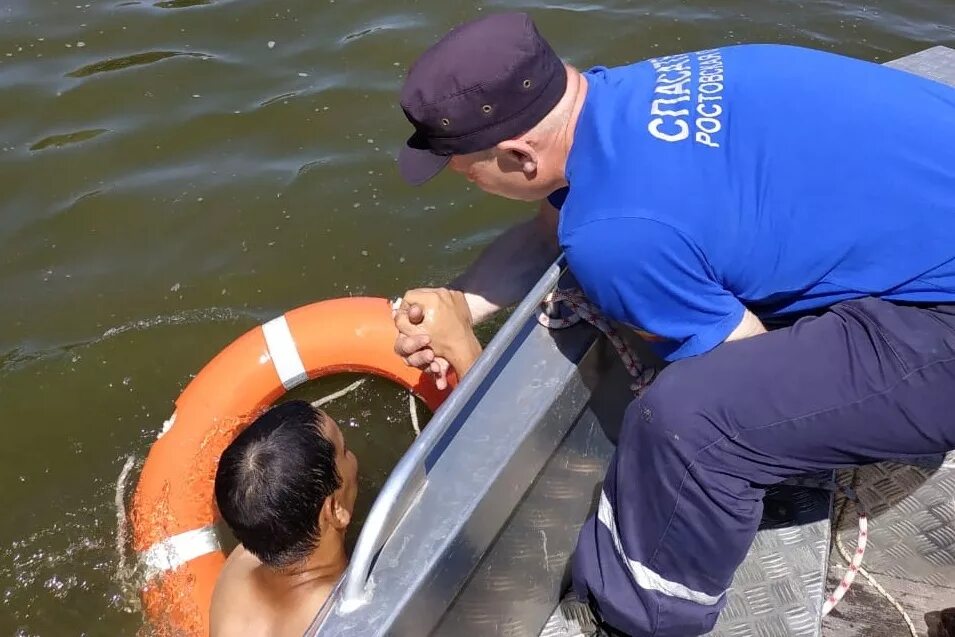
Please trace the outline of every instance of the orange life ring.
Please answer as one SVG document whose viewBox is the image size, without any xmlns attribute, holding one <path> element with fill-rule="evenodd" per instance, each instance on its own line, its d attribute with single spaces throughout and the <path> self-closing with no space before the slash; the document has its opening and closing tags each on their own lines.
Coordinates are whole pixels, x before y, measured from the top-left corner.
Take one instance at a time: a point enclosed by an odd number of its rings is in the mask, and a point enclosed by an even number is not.
<svg viewBox="0 0 955 637">
<path fill-rule="evenodd" d="M 296 309 L 242 335 L 211 360 L 188 385 L 176 402 L 176 409 L 147 456 L 131 506 L 132 542 L 148 577 L 141 594 L 147 617 L 158 631 L 198 637 L 209 635 L 209 607 L 215 583 L 226 557 L 216 538 L 213 486 L 218 459 L 228 444 L 252 418 L 290 389 L 311 379 L 339 372 L 366 372 L 387 378 L 415 392 L 434 411 L 446 397 L 421 371 L 408 367 L 392 350 L 397 331 L 391 318 L 391 305 L 386 299 L 355 297 L 322 301 Z"/>
</svg>

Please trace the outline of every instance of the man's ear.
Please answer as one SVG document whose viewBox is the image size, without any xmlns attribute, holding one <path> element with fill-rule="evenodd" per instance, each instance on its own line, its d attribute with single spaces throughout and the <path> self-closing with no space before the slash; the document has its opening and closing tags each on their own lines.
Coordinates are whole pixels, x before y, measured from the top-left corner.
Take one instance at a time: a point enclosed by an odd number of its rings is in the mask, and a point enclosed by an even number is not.
<svg viewBox="0 0 955 637">
<path fill-rule="evenodd" d="M 351 512 L 345 507 L 341 503 L 336 493 L 326 497 L 321 514 L 327 524 L 340 531 L 344 531 L 350 523 L 351 517 Z"/>
<path fill-rule="evenodd" d="M 536 175 L 538 168 L 540 157 L 536 148 L 522 139 L 508 140 L 498 143 L 497 148 L 501 154 L 508 158 L 509 162 L 513 162 L 517 169 L 524 173 L 526 177 L 530 178 Z"/>
</svg>

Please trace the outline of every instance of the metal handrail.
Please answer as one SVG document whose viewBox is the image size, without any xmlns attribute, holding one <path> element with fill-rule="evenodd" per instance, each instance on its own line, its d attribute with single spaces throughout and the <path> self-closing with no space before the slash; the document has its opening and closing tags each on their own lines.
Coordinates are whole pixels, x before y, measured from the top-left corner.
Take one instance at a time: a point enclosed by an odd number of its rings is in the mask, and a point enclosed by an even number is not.
<svg viewBox="0 0 955 637">
<path fill-rule="evenodd" d="M 525 327 L 527 320 L 539 312 L 540 302 L 553 289 L 567 266 L 562 255 L 547 270 L 493 338 L 469 372 L 435 414 L 433 418 L 397 464 L 379 493 L 368 516 L 355 546 L 349 567 L 345 574 L 339 611 L 347 612 L 367 601 L 366 586 L 379 551 L 386 542 L 426 481 L 427 475 L 427 464 L 435 459 L 434 453 L 453 423 L 470 402 L 503 354 Z"/>
</svg>

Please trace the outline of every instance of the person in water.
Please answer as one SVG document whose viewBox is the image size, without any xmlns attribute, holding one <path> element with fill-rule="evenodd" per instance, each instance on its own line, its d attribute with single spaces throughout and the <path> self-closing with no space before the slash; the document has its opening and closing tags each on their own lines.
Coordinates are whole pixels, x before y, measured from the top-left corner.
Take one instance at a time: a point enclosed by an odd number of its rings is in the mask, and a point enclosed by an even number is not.
<svg viewBox="0 0 955 637">
<path fill-rule="evenodd" d="M 344 541 L 357 495 L 357 458 L 348 449 L 340 428 L 332 418 L 305 401 L 291 401 L 273 407 L 261 415 L 228 446 L 220 460 L 215 479 L 215 498 L 221 516 L 241 544 L 228 556 L 213 593 L 210 622 L 212 636 L 302 635 L 348 565 Z"/>
<path fill-rule="evenodd" d="M 301 637 L 347 567 L 348 561 L 344 543 L 345 533 L 352 518 L 357 492 L 357 458 L 347 447 L 342 431 L 331 417 L 304 401 L 291 401 L 272 407 L 261 415 L 226 448 L 220 459 L 215 479 L 215 497 L 219 512 L 240 544 L 230 555 L 215 586 L 210 613 L 211 637 L 240 635 L 244 637 L 293 635 Z M 460 377 L 467 373 L 482 349 L 466 321 L 444 321 L 431 332 L 436 339 L 453 344 L 440 350 Z M 454 309 L 451 298 L 438 292 L 429 307 L 444 316 Z"/>
</svg>

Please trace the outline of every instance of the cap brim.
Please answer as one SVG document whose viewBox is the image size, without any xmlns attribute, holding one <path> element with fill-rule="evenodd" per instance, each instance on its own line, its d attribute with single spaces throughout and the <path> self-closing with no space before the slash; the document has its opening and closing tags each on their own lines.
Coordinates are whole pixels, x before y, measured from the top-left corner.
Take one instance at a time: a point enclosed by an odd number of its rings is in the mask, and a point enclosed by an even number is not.
<svg viewBox="0 0 955 637">
<path fill-rule="evenodd" d="M 414 186 L 420 186 L 438 174 L 450 161 L 451 157 L 447 155 L 438 155 L 428 150 L 414 148 L 406 145 L 400 151 L 398 161 L 400 175 L 405 181 Z"/>
</svg>

